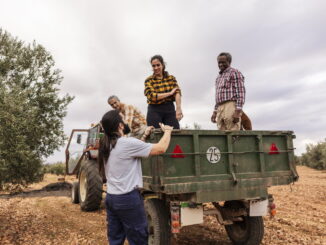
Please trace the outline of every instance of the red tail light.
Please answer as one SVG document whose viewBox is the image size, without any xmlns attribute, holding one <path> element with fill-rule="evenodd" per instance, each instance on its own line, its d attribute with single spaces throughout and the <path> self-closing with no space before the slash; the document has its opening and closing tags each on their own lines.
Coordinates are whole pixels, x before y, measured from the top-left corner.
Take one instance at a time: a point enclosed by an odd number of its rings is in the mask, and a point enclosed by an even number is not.
<svg viewBox="0 0 326 245">
<path fill-rule="evenodd" d="M 275 203 L 271 202 L 269 205 L 269 207 L 270 217 L 273 218 L 276 214 L 276 207 Z"/>
<path fill-rule="evenodd" d="M 171 219 L 171 231 L 174 235 L 175 234 L 180 232 L 181 225 L 180 220 L 180 207 L 179 205 L 175 203 L 171 203 L 170 209 Z"/>
</svg>

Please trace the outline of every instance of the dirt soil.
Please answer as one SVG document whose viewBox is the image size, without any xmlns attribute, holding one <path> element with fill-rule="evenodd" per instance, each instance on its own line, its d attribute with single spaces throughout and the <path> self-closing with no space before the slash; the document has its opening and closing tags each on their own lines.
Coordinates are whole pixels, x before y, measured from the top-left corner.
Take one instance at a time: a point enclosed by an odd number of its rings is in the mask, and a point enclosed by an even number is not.
<svg viewBox="0 0 326 245">
<path fill-rule="evenodd" d="M 71 245 L 94 244 L 98 245 L 107 244 L 106 231 L 106 213 L 103 205 L 99 211 L 86 213 L 81 211 L 79 206 L 70 202 L 70 183 L 74 180 L 72 177 L 66 178 L 67 183 L 58 182 L 58 176 L 52 175 L 46 175 L 43 182 L 32 185 L 19 195 L 9 195 L 5 193 L 0 193 L 0 245 L 15 244 L 32 245 L 43 244 L 67 244 Z M 293 185 L 287 186 L 272 187 L 269 191 L 274 197 L 277 208 L 277 216 L 272 219 L 265 217 L 265 234 L 262 244 L 270 245 L 285 244 L 305 244 L 309 245 L 326 244 L 326 171 L 318 171 L 305 167 L 297 167 L 301 179 Z M 199 244 L 216 245 L 231 245 L 223 226 L 219 225 L 214 216 L 206 216 L 203 225 L 184 227 L 175 242 L 180 245 L 195 245 Z"/>
</svg>

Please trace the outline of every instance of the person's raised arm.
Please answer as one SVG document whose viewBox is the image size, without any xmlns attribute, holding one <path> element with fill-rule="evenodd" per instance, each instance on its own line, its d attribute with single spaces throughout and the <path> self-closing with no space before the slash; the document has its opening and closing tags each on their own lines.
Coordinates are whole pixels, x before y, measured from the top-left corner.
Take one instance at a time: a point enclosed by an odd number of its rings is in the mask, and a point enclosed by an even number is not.
<svg viewBox="0 0 326 245">
<path fill-rule="evenodd" d="M 157 155 L 165 153 L 169 145 L 171 137 L 171 133 L 173 129 L 173 127 L 160 123 L 160 126 L 164 133 L 162 137 L 158 143 L 154 144 L 153 145 L 151 150 L 150 155 Z"/>
</svg>

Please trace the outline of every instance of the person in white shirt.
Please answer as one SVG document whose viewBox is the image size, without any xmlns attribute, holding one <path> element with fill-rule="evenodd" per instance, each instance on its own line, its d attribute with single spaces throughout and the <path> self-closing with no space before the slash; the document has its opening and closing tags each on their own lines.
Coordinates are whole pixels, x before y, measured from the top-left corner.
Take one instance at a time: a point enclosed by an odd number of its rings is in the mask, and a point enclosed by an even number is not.
<svg viewBox="0 0 326 245">
<path fill-rule="evenodd" d="M 173 127 L 161 124 L 161 128 L 164 134 L 158 143 L 154 144 L 146 143 L 133 137 L 125 137 L 124 131 L 126 126 L 117 110 L 111 110 L 102 116 L 101 124 L 104 130 L 104 138 L 100 146 L 100 152 L 101 160 L 104 164 L 107 186 L 106 206 L 108 223 L 107 230 L 108 239 L 110 245 L 123 245 L 126 237 L 130 245 L 144 245 L 148 244 L 148 234 L 147 221 L 142 197 L 138 189 L 143 187 L 141 163 L 141 157 L 147 157 L 151 155 L 158 155 L 164 153 L 168 148 Z M 144 135 L 149 135 L 150 127 Z"/>
</svg>

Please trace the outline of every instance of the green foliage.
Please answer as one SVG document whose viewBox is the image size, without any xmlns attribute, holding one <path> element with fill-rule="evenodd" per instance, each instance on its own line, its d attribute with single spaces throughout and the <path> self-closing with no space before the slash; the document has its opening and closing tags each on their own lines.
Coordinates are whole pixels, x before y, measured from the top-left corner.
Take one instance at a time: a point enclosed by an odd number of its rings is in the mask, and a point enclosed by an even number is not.
<svg viewBox="0 0 326 245">
<path fill-rule="evenodd" d="M 61 162 L 56 162 L 58 163 L 50 164 L 45 164 L 44 167 L 44 173 L 47 173 L 59 175 L 64 175 L 65 173 L 65 164 Z"/>
<path fill-rule="evenodd" d="M 50 53 L 45 50 L 42 46 L 35 43 L 27 45 L 0 29 L 0 190 L 4 184 L 9 183 L 26 185 L 41 179 L 43 175 L 42 166 L 42 158 L 50 155 L 62 145 L 65 139 L 62 120 L 65 116 L 67 107 L 74 97 L 68 95 L 59 96 L 59 86 L 63 79 L 60 74 L 60 70 L 54 68 L 55 63 Z"/>
<path fill-rule="evenodd" d="M 300 158 L 300 157 L 295 155 L 294 158 L 295 165 L 301 165 Z"/>
<path fill-rule="evenodd" d="M 300 158 L 300 164 L 303 165 L 311 167 L 319 170 L 326 169 L 326 140 L 325 138 L 325 142 L 320 142 L 316 145 L 311 144 L 307 145 L 306 149 L 306 153 L 302 154 Z"/>
</svg>

